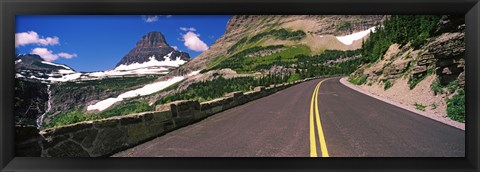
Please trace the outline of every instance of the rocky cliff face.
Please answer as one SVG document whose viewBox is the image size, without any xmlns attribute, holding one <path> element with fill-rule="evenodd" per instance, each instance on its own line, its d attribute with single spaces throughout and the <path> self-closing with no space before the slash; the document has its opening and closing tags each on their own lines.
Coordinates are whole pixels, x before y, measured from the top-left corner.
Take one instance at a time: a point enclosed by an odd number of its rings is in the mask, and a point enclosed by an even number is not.
<svg viewBox="0 0 480 172">
<path fill-rule="evenodd" d="M 15 124 L 25 126 L 32 126 L 36 127 L 36 120 L 40 115 L 44 114 L 47 108 L 48 96 L 47 85 L 42 83 L 36 82 L 32 82 L 19 80 L 15 80 L 15 101 L 14 110 Z"/>
<path fill-rule="evenodd" d="M 375 80 L 378 76 L 382 75 L 381 79 L 393 79 L 398 78 L 406 72 L 411 72 L 410 78 L 418 80 L 429 74 L 437 74 L 442 85 L 446 85 L 457 79 L 462 87 L 465 82 L 465 62 L 464 58 L 465 54 L 465 26 L 463 18 L 452 16 L 443 16 L 438 25 L 436 38 L 431 38 L 429 43 L 422 47 L 416 50 L 409 45 L 402 46 L 397 44 L 392 45 L 385 54 L 381 61 L 366 69 L 364 73 L 371 78 Z"/>
<path fill-rule="evenodd" d="M 245 37 L 250 37 L 266 31 L 275 29 L 300 30 L 306 33 L 306 37 L 301 40 L 274 40 L 268 39 L 259 44 L 259 46 L 278 45 L 307 45 L 315 53 L 328 49 L 347 50 L 357 49 L 361 47 L 361 40 L 355 42 L 351 45 L 345 45 L 338 41 L 334 36 L 344 36 L 356 32 L 365 30 L 382 22 L 386 17 L 382 15 L 355 15 L 351 16 L 345 15 L 340 16 L 326 15 L 288 15 L 284 16 L 276 15 L 236 15 L 231 18 L 228 23 L 226 29 L 225 34 L 220 37 L 208 50 L 198 56 L 190 62 L 169 74 L 173 75 L 187 74 L 192 71 L 204 69 L 208 67 L 219 57 L 231 54 L 236 52 L 228 52 L 228 49 Z"/>
<path fill-rule="evenodd" d="M 421 56 L 417 64 L 414 68 L 413 77 L 419 78 L 425 75 L 428 69 L 435 68 L 436 72 L 435 72 L 439 77 L 441 85 L 446 85 L 450 83 L 455 80 L 458 80 L 460 85 L 464 87 L 465 81 L 465 62 L 464 58 L 465 54 L 465 32 L 455 32 L 453 33 L 445 33 L 441 35 L 435 40 L 429 44 L 428 44 L 426 48 L 428 51 Z"/>
<path fill-rule="evenodd" d="M 391 45 L 382 58 L 376 62 L 362 67 L 351 75 L 365 78 L 365 82 L 361 87 L 375 94 L 387 97 L 404 104 L 417 106 L 417 109 L 422 109 L 428 112 L 436 113 L 443 116 L 447 115 L 448 101 L 456 94 L 458 90 L 463 90 L 465 83 L 465 62 L 464 58 L 465 54 L 465 26 L 463 17 L 447 16 L 442 16 L 437 25 L 434 37 L 429 38 L 427 42 L 424 46 L 417 48 L 412 47 L 410 44 L 404 45 L 395 44 Z"/>
<path fill-rule="evenodd" d="M 143 63 L 149 61 L 150 56 L 155 56 L 155 59 L 159 61 L 165 61 L 165 57 L 170 53 L 172 53 L 170 56 L 170 60 L 175 60 L 179 58 L 186 61 L 190 60 L 190 57 L 188 53 L 177 51 L 173 48 L 169 46 L 164 37 L 162 33 L 158 32 L 149 32 L 148 34 L 142 37 L 140 41 L 138 41 L 135 47 L 125 56 L 121 59 L 117 66 L 124 65 L 128 65 L 134 63 Z"/>
</svg>

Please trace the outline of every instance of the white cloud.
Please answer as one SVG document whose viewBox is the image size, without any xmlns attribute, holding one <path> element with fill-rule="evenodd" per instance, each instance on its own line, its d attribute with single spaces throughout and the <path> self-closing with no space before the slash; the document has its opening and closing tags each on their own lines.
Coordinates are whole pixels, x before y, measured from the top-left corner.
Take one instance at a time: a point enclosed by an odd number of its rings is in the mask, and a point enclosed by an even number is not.
<svg viewBox="0 0 480 172">
<path fill-rule="evenodd" d="M 141 17 L 143 18 L 143 20 L 148 23 L 150 23 L 155 22 L 159 20 L 159 16 L 157 15 L 145 15 Z"/>
<path fill-rule="evenodd" d="M 191 27 L 190 28 L 184 27 L 180 27 L 179 29 L 183 31 L 189 31 L 194 32 L 197 30 L 195 28 Z"/>
<path fill-rule="evenodd" d="M 164 16 L 166 18 L 170 18 L 173 16 L 171 15 L 142 15 L 142 18 L 145 22 L 150 23 L 157 22 L 160 18 L 160 17 Z"/>
<path fill-rule="evenodd" d="M 176 46 L 170 46 L 173 48 L 178 51 L 178 47 Z"/>
<path fill-rule="evenodd" d="M 77 57 L 77 54 L 73 53 L 75 54 L 70 54 L 62 52 L 57 54 L 59 57 L 67 58 L 65 59 L 70 59 L 74 57 Z"/>
<path fill-rule="evenodd" d="M 202 52 L 208 50 L 209 47 L 198 37 L 201 36 L 193 32 L 190 31 L 183 35 L 184 45 L 189 49 L 195 51 Z"/>
<path fill-rule="evenodd" d="M 15 47 L 24 46 L 24 45 L 33 44 L 41 45 L 45 46 L 50 45 L 55 45 L 59 44 L 59 38 L 57 37 L 47 37 L 45 38 L 38 35 L 39 34 L 33 31 L 27 31 L 29 32 L 25 32 L 17 33 L 15 35 Z"/>
<path fill-rule="evenodd" d="M 50 62 L 56 60 L 61 57 L 64 58 L 69 59 L 75 57 L 77 57 L 77 54 L 71 54 L 62 52 L 57 54 L 54 54 L 53 51 L 49 50 L 46 48 L 35 48 L 31 50 L 31 54 L 36 54 L 43 58 L 45 60 Z"/>
</svg>

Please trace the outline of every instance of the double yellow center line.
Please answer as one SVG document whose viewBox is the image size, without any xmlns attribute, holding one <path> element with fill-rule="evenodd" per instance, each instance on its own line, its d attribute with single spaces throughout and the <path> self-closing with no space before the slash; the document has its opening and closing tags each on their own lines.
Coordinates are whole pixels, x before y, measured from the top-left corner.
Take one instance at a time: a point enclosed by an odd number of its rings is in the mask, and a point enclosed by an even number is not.
<svg viewBox="0 0 480 172">
<path fill-rule="evenodd" d="M 310 156 L 313 157 L 317 157 L 317 149 L 315 133 L 315 124 L 316 122 L 316 126 L 319 140 L 320 144 L 321 154 L 322 157 L 329 157 L 329 155 L 326 144 L 325 138 L 324 136 L 322 127 L 319 113 L 318 108 L 318 95 L 319 89 L 324 80 L 320 81 L 315 88 L 311 101 L 310 114 Z"/>
</svg>

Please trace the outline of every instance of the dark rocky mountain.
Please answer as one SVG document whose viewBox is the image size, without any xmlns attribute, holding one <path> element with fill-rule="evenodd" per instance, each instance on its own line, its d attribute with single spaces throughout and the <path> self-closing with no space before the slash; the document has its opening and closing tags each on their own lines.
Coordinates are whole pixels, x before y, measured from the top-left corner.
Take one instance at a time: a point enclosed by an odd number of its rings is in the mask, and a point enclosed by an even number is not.
<svg viewBox="0 0 480 172">
<path fill-rule="evenodd" d="M 182 52 L 176 50 L 167 43 L 163 34 L 159 32 L 153 31 L 142 37 L 140 41 L 138 41 L 135 47 L 125 56 L 121 60 L 116 66 L 124 65 L 128 65 L 134 63 L 143 63 L 149 61 L 149 59 L 153 54 L 156 60 L 161 61 L 165 60 L 164 56 L 166 56 L 170 53 L 173 53 L 170 57 L 171 60 L 175 60 L 179 57 L 181 58 L 179 59 L 187 61 L 191 59 L 188 53 Z"/>
<path fill-rule="evenodd" d="M 73 72 L 73 69 L 65 65 L 57 64 L 52 63 L 44 61 L 39 55 L 33 54 L 21 54 L 16 56 L 15 67 L 17 71 L 20 70 L 27 70 L 41 72 L 50 73 L 54 71 L 63 70 L 72 70 Z"/>
<path fill-rule="evenodd" d="M 47 85 L 39 82 L 32 82 L 20 80 L 15 80 L 15 91 L 14 114 L 15 124 L 25 126 L 36 126 L 36 120 L 43 114 L 44 114 L 47 108 L 48 96 L 48 92 Z"/>
</svg>

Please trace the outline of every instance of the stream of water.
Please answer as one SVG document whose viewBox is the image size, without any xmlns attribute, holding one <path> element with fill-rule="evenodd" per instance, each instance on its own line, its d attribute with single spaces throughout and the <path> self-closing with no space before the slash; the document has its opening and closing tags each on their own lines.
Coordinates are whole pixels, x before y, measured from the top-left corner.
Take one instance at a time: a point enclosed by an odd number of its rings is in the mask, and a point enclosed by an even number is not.
<svg viewBox="0 0 480 172">
<path fill-rule="evenodd" d="M 45 112 L 38 118 L 37 119 L 37 128 L 40 128 L 43 122 L 45 116 L 51 109 L 51 94 L 50 85 L 47 85 L 48 99 L 47 104 L 47 108 Z"/>
</svg>

